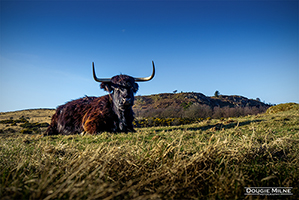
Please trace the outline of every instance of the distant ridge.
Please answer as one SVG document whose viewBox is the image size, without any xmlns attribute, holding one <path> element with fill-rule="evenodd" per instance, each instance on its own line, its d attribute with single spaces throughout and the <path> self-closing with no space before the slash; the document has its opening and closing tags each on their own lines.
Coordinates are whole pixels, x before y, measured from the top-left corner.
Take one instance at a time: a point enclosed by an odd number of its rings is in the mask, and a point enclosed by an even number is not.
<svg viewBox="0 0 299 200">
<path fill-rule="evenodd" d="M 208 97 L 201 93 L 188 92 L 190 93 L 165 93 L 157 94 L 146 96 L 136 96 L 135 103 L 133 107 L 134 112 L 136 117 L 159 117 L 166 118 L 170 117 L 201 118 L 211 117 L 215 118 L 228 117 L 235 117 L 256 114 L 265 112 L 271 105 L 262 102 L 258 100 L 250 99 L 242 96 L 236 95 L 220 95 L 217 97 Z"/>
<path fill-rule="evenodd" d="M 157 94 L 146 96 L 135 96 L 135 103 L 134 108 L 140 108 L 145 109 L 150 108 L 166 108 L 169 106 L 181 106 L 191 104 L 196 104 L 207 105 L 211 107 L 211 108 L 218 107 L 259 107 L 257 108 L 263 107 L 267 108 L 271 106 L 260 101 L 252 99 L 249 99 L 245 97 L 237 95 L 220 95 L 217 97 L 210 97 L 203 95 L 205 94 L 199 93 L 190 92 L 188 93 L 175 93 L 177 94 L 169 93 L 165 93 Z"/>
</svg>

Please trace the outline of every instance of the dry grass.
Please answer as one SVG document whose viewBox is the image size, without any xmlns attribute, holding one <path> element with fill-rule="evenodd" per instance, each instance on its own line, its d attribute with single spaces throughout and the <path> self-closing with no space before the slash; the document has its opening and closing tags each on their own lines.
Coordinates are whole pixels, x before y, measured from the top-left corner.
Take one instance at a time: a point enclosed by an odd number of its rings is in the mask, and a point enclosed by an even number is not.
<svg viewBox="0 0 299 200">
<path fill-rule="evenodd" d="M 293 196 L 287 196 L 291 199 L 297 199 L 299 195 L 298 187 L 299 183 L 299 163 L 298 159 L 299 139 L 299 110 L 290 110 L 285 112 L 220 120 L 209 120 L 190 125 L 167 127 L 141 128 L 137 129 L 137 133 L 121 134 L 104 133 L 96 136 L 85 135 L 40 137 L 40 135 L 14 135 L 3 133 L 0 140 L 0 171 L 1 177 L 0 196 L 4 199 L 236 199 L 245 198 L 249 199 L 253 196 L 244 196 L 245 191 L 244 187 L 253 186 L 257 187 L 270 186 L 293 187 Z M 254 198 L 266 198 L 261 195 Z"/>
</svg>

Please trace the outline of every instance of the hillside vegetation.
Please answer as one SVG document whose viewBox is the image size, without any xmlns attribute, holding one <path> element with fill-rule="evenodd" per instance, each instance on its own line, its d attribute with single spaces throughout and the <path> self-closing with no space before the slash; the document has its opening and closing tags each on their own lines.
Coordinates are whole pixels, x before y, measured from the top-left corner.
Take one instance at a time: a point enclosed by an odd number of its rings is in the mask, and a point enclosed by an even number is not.
<svg viewBox="0 0 299 200">
<path fill-rule="evenodd" d="M 147 118 L 151 117 L 166 118 L 205 118 L 209 117 L 213 118 L 245 116 L 251 113 L 251 115 L 265 112 L 270 106 L 257 100 L 249 99 L 245 97 L 235 95 L 229 96 L 224 95 L 220 95 L 217 97 L 209 97 L 204 95 L 200 93 L 179 93 L 175 94 L 169 93 L 162 93 L 164 94 L 159 94 L 147 96 L 137 96 L 135 102 L 133 109 L 137 118 Z"/>
<path fill-rule="evenodd" d="M 234 199 L 253 198 L 245 195 L 245 187 L 293 187 L 291 197 L 276 196 L 280 198 L 299 199 L 299 186 L 299 109 L 293 108 L 278 112 L 266 114 L 250 115 L 244 117 L 203 120 L 194 124 L 175 126 L 143 128 L 137 128 L 137 133 L 119 134 L 104 133 L 94 136 L 89 135 L 55 136 L 43 137 L 39 134 L 24 134 L 8 132 L 5 130 L 15 125 L 5 124 L 6 128 L 0 135 L 0 195 L 2 199 L 169 199 Z M 15 114 L 13 120 L 24 118 L 30 123 L 40 123 L 49 122 L 49 117 L 53 110 L 45 110 L 45 121 L 35 118 L 24 111 L 21 115 Z M 256 198 L 264 199 L 266 196 L 252 196 Z M 12 113 L 1 113 L 1 117 Z M 24 122 L 16 122 L 17 125 Z"/>
<path fill-rule="evenodd" d="M 11 134 L 28 133 L 38 133 L 36 134 L 43 133 L 47 128 L 49 123 L 50 123 L 52 115 L 55 113 L 55 109 L 29 109 L 31 110 L 26 110 L 10 112 L 4 112 L 0 113 L 0 134 L 4 134 L 5 132 L 5 135 Z"/>
<path fill-rule="evenodd" d="M 267 109 L 266 113 L 269 114 L 276 113 L 284 111 L 293 110 L 299 110 L 299 104 L 295 103 L 288 103 L 284 104 L 280 104 L 275 106 L 273 106 L 268 109 Z"/>
</svg>

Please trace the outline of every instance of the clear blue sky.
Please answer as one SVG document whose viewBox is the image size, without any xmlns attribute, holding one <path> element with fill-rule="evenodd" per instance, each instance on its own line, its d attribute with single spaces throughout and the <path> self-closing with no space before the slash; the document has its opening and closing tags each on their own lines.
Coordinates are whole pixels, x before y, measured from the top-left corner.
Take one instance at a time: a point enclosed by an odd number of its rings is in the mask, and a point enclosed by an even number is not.
<svg viewBox="0 0 299 200">
<path fill-rule="evenodd" d="M 138 77 L 151 75 L 151 60 L 156 63 L 156 77 L 150 82 L 140 83 L 137 95 L 145 95 L 177 91 L 200 92 L 211 97 L 217 89 L 223 95 L 240 95 L 250 98 L 259 98 L 263 101 L 271 103 L 299 102 L 299 26 L 298 1 L 131 1 L 9 1 L 1 0 L 1 44 L 0 57 L 1 61 L 0 76 L 0 111 L 9 111 L 33 108 L 54 108 L 68 101 L 85 96 L 100 96 L 106 94 L 92 78 L 91 62 L 95 62 L 97 74 L 102 77 L 111 77 L 121 73 Z"/>
</svg>

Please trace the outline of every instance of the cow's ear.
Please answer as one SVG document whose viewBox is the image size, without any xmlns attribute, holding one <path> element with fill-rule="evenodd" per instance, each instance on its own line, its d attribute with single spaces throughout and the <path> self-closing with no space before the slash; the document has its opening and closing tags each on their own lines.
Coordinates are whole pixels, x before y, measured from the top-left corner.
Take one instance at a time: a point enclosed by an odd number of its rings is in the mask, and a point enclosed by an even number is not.
<svg viewBox="0 0 299 200">
<path fill-rule="evenodd" d="M 112 87 L 111 86 L 111 82 L 103 82 L 100 84 L 100 88 L 105 90 L 105 91 L 109 92 L 109 93 L 113 91 Z"/>
<path fill-rule="evenodd" d="M 134 85 L 133 90 L 135 94 L 137 92 L 139 87 L 137 83 L 134 83 Z"/>
</svg>

